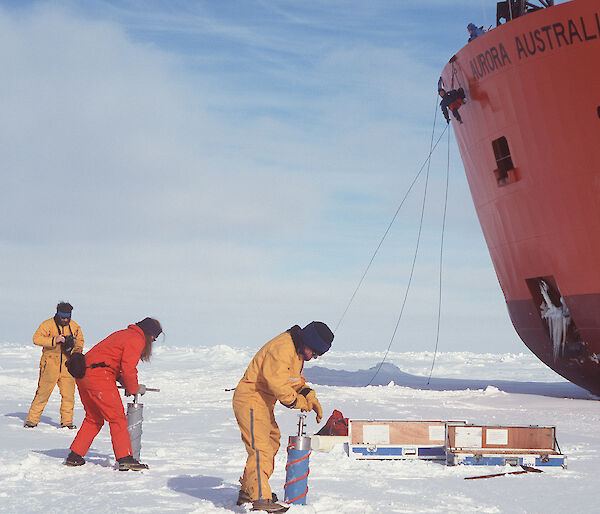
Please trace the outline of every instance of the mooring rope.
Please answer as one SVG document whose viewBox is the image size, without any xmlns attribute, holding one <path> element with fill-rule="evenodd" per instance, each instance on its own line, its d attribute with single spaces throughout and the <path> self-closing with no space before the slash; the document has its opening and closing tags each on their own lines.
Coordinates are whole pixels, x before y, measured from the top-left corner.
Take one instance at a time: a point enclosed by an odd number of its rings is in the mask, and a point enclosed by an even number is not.
<svg viewBox="0 0 600 514">
<path fill-rule="evenodd" d="M 395 212 L 384 233 L 371 257 L 369 262 L 364 271 L 344 310 L 333 331 L 334 333 L 337 331 L 346 315 L 372 264 L 383 243 L 396 219 L 407 198 L 422 172 L 426 165 L 430 162 L 431 156 L 433 152 L 439 143 L 447 128 L 447 125 L 444 130 L 440 135 L 435 144 L 431 149 L 427 157 L 411 183 L 402 200 Z M 436 113 L 437 111 L 437 99 L 436 101 Z"/>
<path fill-rule="evenodd" d="M 447 125 L 435 144 L 433 143 L 438 109 L 437 97 L 436 97 L 434 118 L 431 137 L 429 154 L 426 162 L 427 168 L 419 226 L 416 245 L 408 281 L 400 312 L 389 343 L 383 358 L 370 381 L 366 385 L 371 385 L 374 380 L 381 369 L 389 353 L 400 323 L 404 311 L 413 276 L 419 249 L 421 235 L 424 216 L 430 168 L 431 156 L 449 125 Z M 422 171 L 423 166 L 419 172 L 419 175 Z"/>
<path fill-rule="evenodd" d="M 427 381 L 427 385 L 429 385 L 432 376 L 438 349 L 441 315 L 442 291 L 443 265 L 443 260 L 444 238 L 446 219 L 448 197 L 449 183 L 450 151 L 450 131 L 448 131 L 447 158 L 446 183 L 443 214 L 442 223 L 439 264 L 439 285 L 438 308 L 437 318 L 436 339 L 434 352 L 431 369 Z"/>
</svg>

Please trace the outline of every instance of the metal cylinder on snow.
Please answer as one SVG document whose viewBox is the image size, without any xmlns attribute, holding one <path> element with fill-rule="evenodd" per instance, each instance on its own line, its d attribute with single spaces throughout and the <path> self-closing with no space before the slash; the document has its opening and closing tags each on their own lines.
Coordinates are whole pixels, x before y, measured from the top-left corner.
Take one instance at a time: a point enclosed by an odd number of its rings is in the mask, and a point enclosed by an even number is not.
<svg viewBox="0 0 600 514">
<path fill-rule="evenodd" d="M 308 491 L 309 459 L 311 448 L 311 438 L 303 435 L 290 436 L 287 449 L 288 453 L 288 460 L 286 466 L 285 501 L 287 503 L 305 505 Z"/>
<path fill-rule="evenodd" d="M 127 404 L 127 417 L 128 427 L 132 448 L 133 457 L 139 461 L 140 457 L 142 429 L 143 415 L 143 404 L 137 402 L 138 395 L 136 394 L 133 402 Z"/>
</svg>

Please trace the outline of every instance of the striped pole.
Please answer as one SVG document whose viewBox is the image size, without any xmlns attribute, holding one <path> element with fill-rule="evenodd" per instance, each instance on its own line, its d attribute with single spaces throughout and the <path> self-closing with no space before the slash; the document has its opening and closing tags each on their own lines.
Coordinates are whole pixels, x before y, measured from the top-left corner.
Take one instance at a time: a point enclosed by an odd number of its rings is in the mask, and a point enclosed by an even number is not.
<svg viewBox="0 0 600 514">
<path fill-rule="evenodd" d="M 304 435 L 304 419 L 305 415 L 301 415 L 299 421 L 299 436 L 289 436 L 289 442 L 287 447 L 288 459 L 286 466 L 285 502 L 289 504 L 294 504 L 305 505 L 308 491 L 309 459 L 311 447 L 311 438 Z"/>
</svg>

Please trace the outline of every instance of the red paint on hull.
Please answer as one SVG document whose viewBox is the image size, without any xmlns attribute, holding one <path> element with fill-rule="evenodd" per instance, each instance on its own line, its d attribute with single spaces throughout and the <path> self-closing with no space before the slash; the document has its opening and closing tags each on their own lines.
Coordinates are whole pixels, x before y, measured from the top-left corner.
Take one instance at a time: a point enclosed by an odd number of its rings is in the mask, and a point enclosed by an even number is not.
<svg viewBox="0 0 600 514">
<path fill-rule="evenodd" d="M 444 68 L 442 76 L 446 89 L 464 88 L 468 102 L 459 109 L 464 125 L 453 122 L 457 141 L 478 216 L 514 326 L 526 345 L 546 364 L 572 382 L 600 395 L 600 149 L 600 4 L 595 0 L 575 0 L 527 14 L 484 34 L 459 51 Z M 505 174 L 493 171 L 500 167 L 491 142 L 506 138 L 513 167 Z M 561 327 L 559 311 L 564 313 Z"/>
</svg>

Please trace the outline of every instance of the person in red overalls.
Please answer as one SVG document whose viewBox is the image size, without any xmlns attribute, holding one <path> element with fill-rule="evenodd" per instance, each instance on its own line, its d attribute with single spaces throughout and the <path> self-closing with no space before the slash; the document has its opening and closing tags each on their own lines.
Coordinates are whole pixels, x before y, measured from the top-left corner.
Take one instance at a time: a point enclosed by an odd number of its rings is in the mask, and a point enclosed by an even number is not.
<svg viewBox="0 0 600 514">
<path fill-rule="evenodd" d="M 145 384 L 139 384 L 137 378 L 137 365 L 140 359 L 149 362 L 152 351 L 152 344 L 162 332 L 162 327 L 156 319 L 148 318 L 130 326 L 126 329 L 115 332 L 97 344 L 85 354 L 86 372 L 83 378 L 77 379 L 77 384 L 81 400 L 85 410 L 85 418 L 70 448 L 70 453 L 64 463 L 68 466 L 79 466 L 85 464 L 84 456 L 106 420 L 109 424 L 114 454 L 119 466 L 119 471 L 148 469 L 148 466 L 137 461 L 133 456 L 132 448 L 122 401 L 117 386 L 117 381 L 121 383 L 128 394 L 144 394 L 146 390 Z"/>
</svg>

